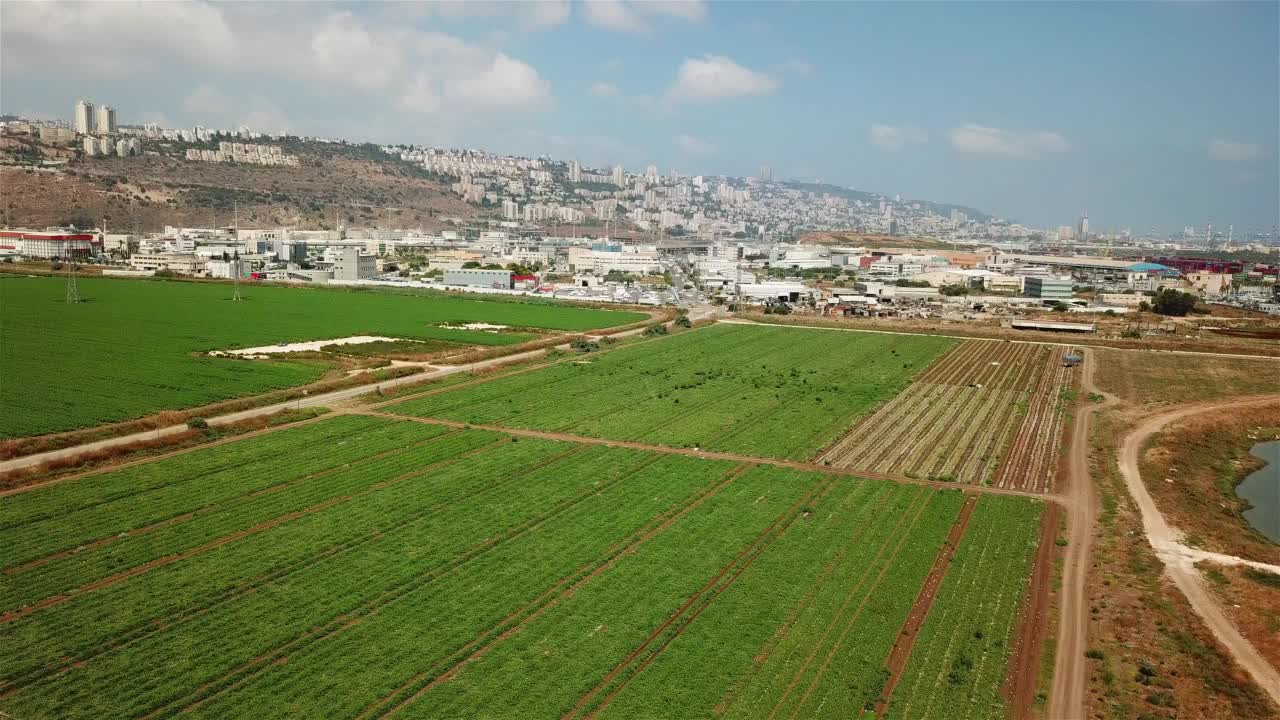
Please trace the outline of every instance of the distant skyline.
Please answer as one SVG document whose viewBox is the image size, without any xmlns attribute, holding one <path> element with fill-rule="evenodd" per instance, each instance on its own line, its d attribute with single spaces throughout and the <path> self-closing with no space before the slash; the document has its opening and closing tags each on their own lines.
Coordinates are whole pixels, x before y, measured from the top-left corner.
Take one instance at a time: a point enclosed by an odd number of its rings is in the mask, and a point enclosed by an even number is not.
<svg viewBox="0 0 1280 720">
<path fill-rule="evenodd" d="M 862 190 L 971 206 L 1035 226 L 1073 225 L 1085 210 L 1095 233 L 1118 229 L 1177 231 L 1184 225 L 1253 228 L 1280 224 L 1280 3 L 720 3 L 601 1 L 597 2 L 463 3 L 1 3 L 0 8 L 0 112 L 70 119 L 76 99 L 113 104 L 121 124 L 238 126 L 377 142 L 464 146 L 611 166 L 750 176 L 768 164 L 775 179 L 818 179 Z"/>
</svg>

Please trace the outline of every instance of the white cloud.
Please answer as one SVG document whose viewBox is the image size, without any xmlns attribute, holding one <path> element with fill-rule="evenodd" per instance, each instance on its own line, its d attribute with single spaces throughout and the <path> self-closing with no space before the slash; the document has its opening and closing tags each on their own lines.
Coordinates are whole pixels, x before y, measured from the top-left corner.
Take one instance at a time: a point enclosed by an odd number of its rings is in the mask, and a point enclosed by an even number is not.
<svg viewBox="0 0 1280 720">
<path fill-rule="evenodd" d="M 420 72 L 414 78 L 399 99 L 398 105 L 403 111 L 425 114 L 433 114 L 439 111 L 441 107 L 441 100 L 434 82 L 426 72 Z"/>
<path fill-rule="evenodd" d="M 1238 162 L 1252 160 L 1261 156 L 1263 150 L 1259 145 L 1216 138 L 1208 144 L 1208 154 L 1211 159 L 1221 161 Z"/>
<path fill-rule="evenodd" d="M 611 83 L 601 81 L 593 84 L 590 89 L 591 94 L 597 97 L 608 98 L 617 97 L 620 93 L 618 88 Z"/>
<path fill-rule="evenodd" d="M 587 22 L 594 26 L 614 31 L 640 33 L 649 32 L 652 28 L 649 18 L 656 16 L 663 16 L 691 22 L 700 22 L 706 17 L 706 3 L 700 0 L 584 0 L 583 7 Z"/>
<path fill-rule="evenodd" d="M 559 26 L 568 21 L 571 12 L 571 8 L 568 0 L 535 0 L 534 2 L 519 3 L 514 6 L 519 9 L 523 20 L 522 25 L 530 29 L 542 29 Z M 512 8 L 511 4 L 505 7 Z"/>
<path fill-rule="evenodd" d="M 674 141 L 677 147 L 687 154 L 704 155 L 716 152 L 717 147 L 711 143 L 691 135 L 682 133 L 675 136 Z"/>
<path fill-rule="evenodd" d="M 702 58 L 687 58 L 677 71 L 676 81 L 667 93 L 667 99 L 675 101 L 702 101 L 768 94 L 779 86 L 779 82 L 766 74 L 754 71 L 739 65 L 727 57 L 708 55 Z"/>
<path fill-rule="evenodd" d="M 200 84 L 183 100 L 183 109 L 189 113 L 202 114 L 218 114 L 225 113 L 232 103 L 231 99 L 220 90 L 208 84 Z"/>
<path fill-rule="evenodd" d="M 466 107 L 481 109 L 543 109 L 551 102 L 550 84 L 530 66 L 499 52 L 488 67 L 476 74 L 452 79 L 449 85 L 449 95 L 461 101 Z"/>
<path fill-rule="evenodd" d="M 918 144 L 927 142 L 928 136 L 926 131 L 920 128 L 912 126 L 894 126 L 882 124 L 872 124 L 869 129 L 869 138 L 871 143 L 879 149 L 889 152 L 898 152 L 910 144 Z"/>
<path fill-rule="evenodd" d="M 1060 133 L 1049 131 L 1012 131 L 972 124 L 967 124 L 952 130 L 949 134 L 950 142 L 954 148 L 963 152 L 995 154 L 1024 158 L 1033 158 L 1048 153 L 1059 153 L 1068 151 L 1072 145 Z"/>
<path fill-rule="evenodd" d="M 2 73 L 55 71 L 79 79 L 105 76 L 182 74 L 230 88 L 229 74 L 251 74 L 256 82 L 302 84 L 326 96 L 355 93 L 373 116 L 391 115 L 397 110 L 435 116 L 437 123 L 465 123 L 470 111 L 542 109 L 553 104 L 550 84 L 530 65 L 484 44 L 470 42 L 443 32 L 418 30 L 403 12 L 321 11 L 303 3 L 46 3 L 4 4 Z M 566 0 L 536 4 L 456 9 L 460 12 L 504 13 L 519 22 L 545 26 L 566 21 L 569 10 Z M 196 88 L 181 104 L 188 115 L 214 115 L 226 121 L 241 119 L 225 113 L 226 94 L 207 84 Z M 282 123 L 288 120 L 273 105 L 240 105 L 258 122 Z M 434 5 L 423 12 L 442 16 L 455 8 Z M 111 38 L 86 44 L 83 37 Z"/>
</svg>

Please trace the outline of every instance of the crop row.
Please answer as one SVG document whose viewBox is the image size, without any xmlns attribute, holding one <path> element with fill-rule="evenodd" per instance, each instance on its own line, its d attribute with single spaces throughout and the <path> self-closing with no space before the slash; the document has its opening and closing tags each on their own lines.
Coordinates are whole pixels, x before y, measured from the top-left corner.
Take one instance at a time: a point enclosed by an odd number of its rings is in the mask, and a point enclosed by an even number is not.
<svg viewBox="0 0 1280 720">
<path fill-rule="evenodd" d="M 529 440 L 497 446 L 462 463 L 433 468 L 428 476 L 370 493 L 275 528 L 133 580 L 79 596 L 24 621 L 0 627 L 0 646 L 14 655 L 5 657 L 6 682 L 37 675 L 57 657 L 79 662 L 154 634 L 159 627 L 173 628 L 239 602 L 262 587 L 276 587 L 339 571 L 345 562 L 371 561 L 362 553 L 375 552 L 386 543 L 394 543 L 399 533 L 435 525 L 454 511 L 452 506 L 484 498 L 499 499 L 525 477 L 509 470 L 515 466 L 532 473 L 578 449 L 561 443 Z"/>
<path fill-rule="evenodd" d="M 1041 346 L 971 341 L 961 345 L 890 402 L 858 424 L 837 443 L 819 456 L 820 460 L 842 467 L 988 485 L 996 471 L 1002 454 L 1021 417 L 1030 393 L 1023 388 L 1036 387 L 1049 352 Z"/>
<path fill-rule="evenodd" d="M 997 486 L 1051 492 L 1057 471 L 1066 410 L 1064 394 L 1071 385 L 1073 377 L 1071 369 L 1063 366 L 1055 355 L 1046 358 L 1038 386 L 1029 400 L 1027 410 L 994 483 Z"/>
<path fill-rule="evenodd" d="M 223 540 L 261 531 L 265 525 L 300 513 L 307 514 L 382 488 L 387 483 L 403 481 L 443 463 L 463 460 L 466 454 L 506 439 L 498 434 L 474 432 L 442 435 L 386 456 L 353 463 L 327 478 L 307 478 L 284 487 L 274 486 L 268 492 L 243 496 L 216 508 L 181 517 L 182 522 L 167 524 L 151 532 L 126 535 L 106 545 L 62 556 L 55 556 L 48 562 L 5 578 L 5 607 L 11 607 L 97 583 L 120 573 L 134 573 L 162 559 L 220 548 Z"/>
<path fill-rule="evenodd" d="M 928 719 L 1003 718 L 1006 706 L 999 690 L 1007 672 L 1014 627 L 1035 553 L 1038 524 L 1043 505 L 1020 498 L 989 496 L 977 503 L 965 535 L 956 552 L 887 709 L 886 718 Z"/>
<path fill-rule="evenodd" d="M 812 332 L 787 328 L 719 325 L 606 355 L 396 404 L 391 410 L 405 414 L 678 446 L 694 446 L 773 457 L 802 458 L 848 426 L 858 415 L 906 385 L 909 377 L 951 342 L 938 338 Z"/>
<path fill-rule="evenodd" d="M 405 491 L 453 493 L 456 487 L 489 486 L 489 490 L 441 506 L 385 533 L 381 513 L 414 513 L 423 500 L 408 492 L 336 513 L 300 533 L 282 533 L 274 540 L 300 554 L 312 551 L 324 534 L 353 519 L 368 523 L 352 538 L 377 537 L 348 551 L 330 555 L 206 611 L 182 616 L 186 619 L 51 678 L 47 684 L 16 695 L 15 702 L 31 702 L 32 714 L 135 714 L 215 700 L 232 685 L 283 673 L 283 668 L 253 661 L 287 651 L 291 667 L 305 667 L 307 654 L 333 647 L 360 647 L 376 653 L 385 648 L 364 645 L 361 634 L 404 611 L 414 613 L 420 602 L 437 603 L 431 612 L 415 615 L 418 619 L 452 617 L 468 608 L 482 609 L 474 589 L 491 585 L 490 574 L 503 572 L 502 592 L 486 592 L 487 608 L 504 616 L 522 588 L 537 589 L 509 571 L 558 568 L 563 575 L 581 562 L 562 563 L 539 548 L 551 540 L 599 542 L 626 531 L 629 523 L 599 524 L 621 515 L 651 517 L 654 508 L 676 504 L 726 465 L 681 458 L 664 459 L 640 453 L 600 448 L 586 450 L 520 478 L 516 466 L 480 463 L 488 456 L 556 445 L 525 440 L 486 453 L 443 474 L 400 486 Z M 205 568 L 252 584 L 257 575 L 251 552 L 227 560 L 245 561 L 250 567 L 223 568 L 214 556 L 170 581 L 185 584 L 198 579 Z M 121 680 L 149 667 L 166 669 L 128 687 Z M 444 627 L 435 622 L 422 624 L 424 631 Z M 519 481 L 504 481 L 514 471 Z"/>
<path fill-rule="evenodd" d="M 71 305 L 63 302 L 63 282 L 55 278 L 1 277 L 0 323 L 5 329 L 5 341 L 0 347 L 0 376 L 6 379 L 5 392 L 0 397 L 0 438 L 39 434 L 128 419 L 167 409 L 187 408 L 309 382 L 323 375 L 326 364 L 303 361 L 254 361 L 207 357 L 201 354 L 213 350 L 368 334 L 413 339 L 439 339 L 475 345 L 501 345 L 529 339 L 528 333 L 494 333 L 445 328 L 445 324 L 484 322 L 529 329 L 587 330 L 643 320 L 643 315 L 529 302 L 505 302 L 439 295 L 421 296 L 384 292 L 264 287 L 246 288 L 247 302 L 228 303 L 230 292 L 225 285 L 84 278 L 79 291 L 89 301 Z M 201 324 L 190 323 L 191 307 L 201 307 Z"/>
</svg>

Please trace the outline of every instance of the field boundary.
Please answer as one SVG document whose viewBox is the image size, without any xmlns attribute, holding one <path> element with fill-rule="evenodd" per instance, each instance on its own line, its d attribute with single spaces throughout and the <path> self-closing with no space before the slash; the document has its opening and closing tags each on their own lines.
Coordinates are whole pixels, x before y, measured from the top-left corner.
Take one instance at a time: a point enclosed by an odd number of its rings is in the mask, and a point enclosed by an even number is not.
<svg viewBox="0 0 1280 720">
<path fill-rule="evenodd" d="M 969 496 L 960 511 L 916 597 L 886 661 L 890 674 L 880 695 L 875 704 L 875 716 L 877 720 L 883 717 L 909 660 L 920 630 L 927 618 L 956 551 L 966 532 L 970 518 L 978 500 L 977 496 Z"/>
</svg>

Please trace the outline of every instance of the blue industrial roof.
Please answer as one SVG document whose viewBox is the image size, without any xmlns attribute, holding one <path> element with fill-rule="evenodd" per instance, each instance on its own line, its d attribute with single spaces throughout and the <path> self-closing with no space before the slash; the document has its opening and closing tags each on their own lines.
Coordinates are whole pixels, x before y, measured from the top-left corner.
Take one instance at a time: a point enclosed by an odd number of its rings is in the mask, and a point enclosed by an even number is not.
<svg viewBox="0 0 1280 720">
<path fill-rule="evenodd" d="M 1146 262 L 1139 262 L 1128 266 L 1126 269 L 1131 272 L 1161 272 L 1167 274 L 1179 274 L 1177 270 L 1161 264 Z"/>
</svg>

